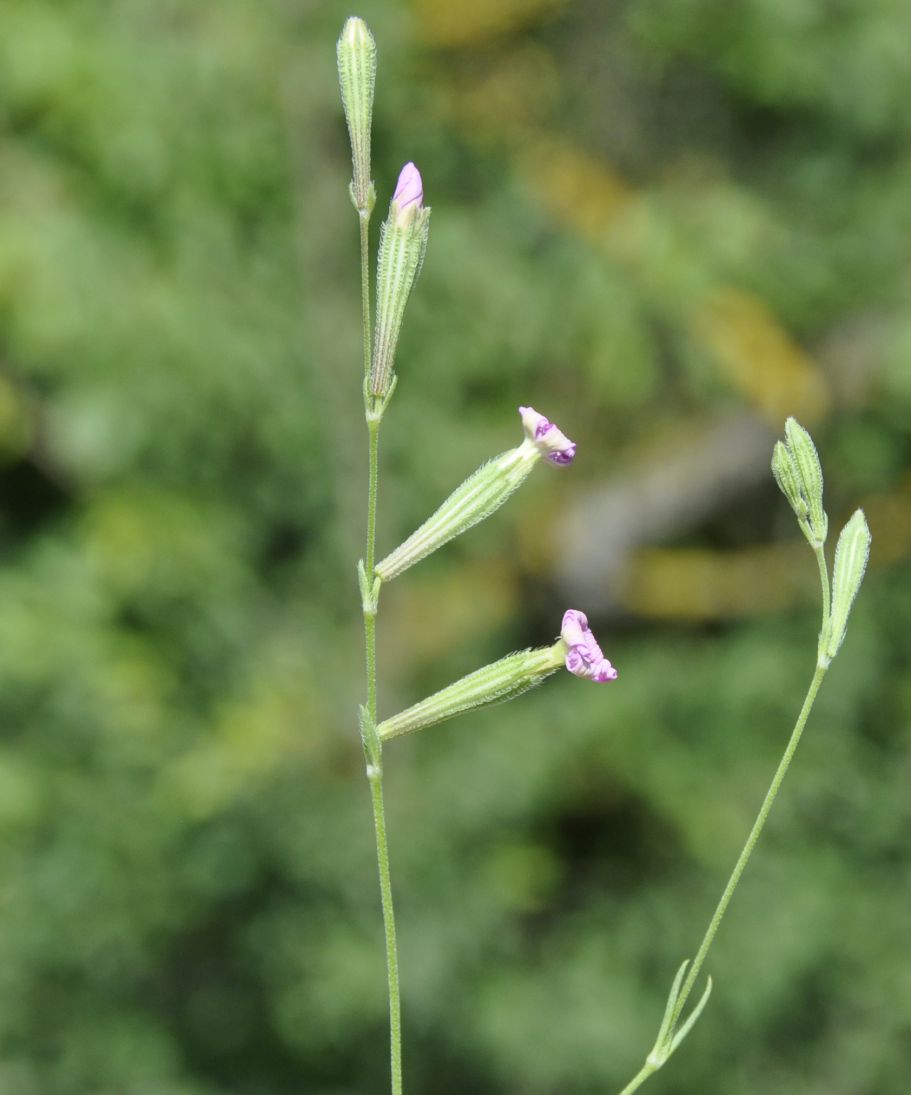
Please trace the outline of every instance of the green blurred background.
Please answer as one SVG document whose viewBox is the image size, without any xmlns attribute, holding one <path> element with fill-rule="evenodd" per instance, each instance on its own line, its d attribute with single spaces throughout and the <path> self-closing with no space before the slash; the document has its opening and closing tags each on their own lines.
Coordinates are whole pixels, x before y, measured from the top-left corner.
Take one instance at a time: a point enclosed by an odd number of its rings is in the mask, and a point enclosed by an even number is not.
<svg viewBox="0 0 911 1095">
<path fill-rule="evenodd" d="M 686 1047 L 649 1085 L 656 1095 L 892 1095 L 911 1086 L 911 574 L 911 9 L 905 0 L 461 0 L 364 0 L 380 49 L 374 160 L 381 215 L 402 162 L 417 161 L 434 211 L 428 257 L 400 342 L 399 388 L 384 426 L 380 550 L 389 550 L 480 460 L 518 442 L 517 404 L 531 402 L 580 443 L 572 472 L 539 471 L 504 511 L 384 591 L 380 629 L 383 714 L 508 650 L 551 640 L 567 605 L 587 610 L 621 681 L 600 689 L 560 674 L 536 694 L 390 746 L 386 782 L 401 936 L 408 1090 L 437 1095 L 610 1095 L 632 1075 L 652 1042 L 674 969 L 694 948 L 760 800 L 812 673 L 818 617 L 816 568 L 767 469 L 772 442 L 789 413 L 811 428 L 822 451 L 833 525 L 863 503 L 875 538 L 869 578 L 782 799 L 710 957 L 716 995 Z M 363 668 L 354 563 L 362 548 L 364 476 L 356 222 L 345 191 L 351 170 L 334 75 L 334 44 L 349 6 L 300 0 L 5 0 L 0 26 L 0 1095 L 375 1095 L 387 1085 L 385 980 L 369 803 L 354 718 Z"/>
</svg>

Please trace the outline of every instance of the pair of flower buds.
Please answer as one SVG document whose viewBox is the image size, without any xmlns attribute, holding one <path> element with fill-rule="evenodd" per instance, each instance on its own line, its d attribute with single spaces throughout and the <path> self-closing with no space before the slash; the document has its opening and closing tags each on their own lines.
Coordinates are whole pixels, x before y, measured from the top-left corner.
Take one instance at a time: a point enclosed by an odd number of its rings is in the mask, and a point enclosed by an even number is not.
<svg viewBox="0 0 911 1095">
<path fill-rule="evenodd" d="M 602 684 L 617 679 L 617 672 L 600 648 L 583 612 L 571 608 L 563 615 L 560 638 L 552 646 L 517 652 L 481 669 L 376 726 L 381 741 L 433 724 L 473 708 L 513 698 L 533 687 L 562 666 L 576 676 Z M 577 446 L 555 425 L 531 407 L 519 407 L 525 436 L 520 445 L 492 459 L 462 483 L 412 535 L 374 568 L 379 581 L 389 581 L 432 552 L 494 512 L 520 486 L 541 459 L 561 468 L 572 464 Z"/>
<path fill-rule="evenodd" d="M 421 267 L 427 243 L 431 210 L 423 205 L 423 187 L 420 173 L 412 162 L 401 170 L 386 220 L 382 225 L 378 256 L 376 317 L 369 374 L 364 385 L 368 419 L 379 420 L 394 386 L 393 362 L 405 307 Z M 353 173 L 349 193 L 363 225 L 368 223 L 376 198 L 371 172 L 371 135 L 376 69 L 376 44 L 363 19 L 351 16 L 345 24 L 337 44 L 337 62 L 341 96 L 351 143 Z"/>
</svg>

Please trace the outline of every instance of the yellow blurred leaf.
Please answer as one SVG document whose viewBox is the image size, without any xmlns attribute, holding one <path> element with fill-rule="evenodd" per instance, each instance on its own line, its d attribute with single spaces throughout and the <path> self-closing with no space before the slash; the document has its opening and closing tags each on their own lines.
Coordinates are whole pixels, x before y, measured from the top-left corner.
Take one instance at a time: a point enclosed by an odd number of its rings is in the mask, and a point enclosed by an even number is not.
<svg viewBox="0 0 911 1095">
<path fill-rule="evenodd" d="M 441 3 L 436 0 L 414 0 L 413 6 L 420 33 L 428 44 L 443 46 L 459 46 L 477 42 L 530 25 L 537 23 L 565 5 L 566 0 L 463 0 L 458 4 Z"/>
<path fill-rule="evenodd" d="M 819 366 L 798 346 L 763 302 L 755 296 L 730 287 L 720 288 L 703 301 L 692 316 L 692 329 L 698 339 L 711 349 L 727 380 L 776 427 L 790 414 L 810 424 L 818 422 L 830 408 L 831 396 Z"/>
<path fill-rule="evenodd" d="M 797 599 L 803 592 L 815 589 L 816 575 L 806 564 L 812 561 L 802 540 L 789 543 L 727 552 L 677 548 L 648 548 L 636 552 L 624 581 L 619 584 L 616 595 L 624 607 L 640 616 L 689 620 L 713 620 L 779 612 Z"/>
</svg>

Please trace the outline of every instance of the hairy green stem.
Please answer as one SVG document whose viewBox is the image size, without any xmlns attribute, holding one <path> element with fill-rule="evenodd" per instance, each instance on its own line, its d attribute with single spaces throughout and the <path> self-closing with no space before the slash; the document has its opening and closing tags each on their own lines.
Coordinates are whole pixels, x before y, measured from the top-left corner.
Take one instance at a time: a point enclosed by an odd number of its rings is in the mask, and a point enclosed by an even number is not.
<svg viewBox="0 0 911 1095">
<path fill-rule="evenodd" d="M 372 582 L 374 578 L 375 560 L 376 514 L 378 491 L 378 447 L 379 421 L 375 419 L 368 419 L 367 423 L 368 433 L 368 459 L 369 465 L 368 488 L 367 535 L 365 559 L 365 568 L 368 579 Z"/>
<path fill-rule="evenodd" d="M 823 606 L 822 623 L 820 634 L 820 655 L 822 655 L 824 645 L 827 639 L 830 623 L 831 610 L 829 577 L 823 545 L 813 547 L 818 566 L 821 586 Z"/>
<path fill-rule="evenodd" d="M 391 1095 L 402 1095 L 402 1062 L 401 1011 L 395 923 L 386 828 L 381 765 L 370 764 L 368 770 L 373 808 L 377 859 L 385 936 L 390 1032 Z M 369 445 L 368 527 L 366 551 L 366 571 L 369 581 L 373 574 L 375 555 L 376 508 L 378 479 L 378 421 L 368 419 Z M 377 603 L 375 599 L 364 607 L 364 619 L 367 689 L 367 709 L 374 726 L 377 716 L 376 626 Z"/>
<path fill-rule="evenodd" d="M 386 827 L 381 763 L 370 762 L 367 769 L 373 808 L 376 850 L 385 938 L 389 1010 L 391 1087 L 392 1095 L 402 1095 L 402 1059 L 401 1014 L 396 934 Z M 368 433 L 368 484 L 366 540 L 364 569 L 368 587 L 373 584 L 376 552 L 376 517 L 378 490 L 378 439 L 380 420 L 369 396 L 367 380 L 371 367 L 371 339 L 369 285 L 369 210 L 359 210 L 363 337 L 365 410 Z M 362 590 L 365 643 L 366 689 L 366 706 L 371 724 L 375 726 L 377 718 L 376 618 L 378 607 L 375 592 L 367 599 Z"/>
<path fill-rule="evenodd" d="M 375 563 L 376 512 L 378 488 L 378 443 L 379 421 L 368 419 L 369 461 L 367 524 L 367 537 L 365 559 L 365 571 L 368 578 L 368 582 L 372 582 Z M 377 717 L 376 617 L 379 605 L 375 602 L 364 605 L 364 627 L 365 637 L 367 709 L 375 725 Z"/>
<path fill-rule="evenodd" d="M 401 1015 L 396 935 L 386 830 L 382 778 L 382 768 L 371 770 L 369 776 L 373 806 L 377 855 L 385 934 L 389 1004 L 390 1038 L 391 1088 L 393 1095 L 402 1095 L 402 1058 Z"/>
<path fill-rule="evenodd" d="M 366 210 L 359 210 L 361 277 L 364 372 L 365 380 L 369 375 L 371 367 L 372 349 L 372 331 L 370 319 L 369 276 L 369 226 L 370 212 Z M 367 573 L 372 575 L 372 568 Z"/>
</svg>

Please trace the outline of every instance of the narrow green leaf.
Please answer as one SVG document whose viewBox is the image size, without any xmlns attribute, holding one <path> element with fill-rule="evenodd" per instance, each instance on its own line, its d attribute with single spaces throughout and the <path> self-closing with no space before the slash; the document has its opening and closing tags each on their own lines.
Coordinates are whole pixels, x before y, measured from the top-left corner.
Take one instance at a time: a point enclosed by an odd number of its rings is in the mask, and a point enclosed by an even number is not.
<svg viewBox="0 0 911 1095">
<path fill-rule="evenodd" d="M 670 991 L 653 1053 L 663 1046 L 670 1032 L 673 1019 L 673 1015 L 682 982 L 689 964 L 689 960 L 684 960 L 677 972 Z"/>
<path fill-rule="evenodd" d="M 700 1001 L 681 1028 L 676 1032 L 668 1050 L 667 1057 L 671 1056 L 687 1036 L 701 1015 L 710 997 L 713 985 L 712 979 L 710 976 L 707 980 L 707 987 Z"/>
</svg>

